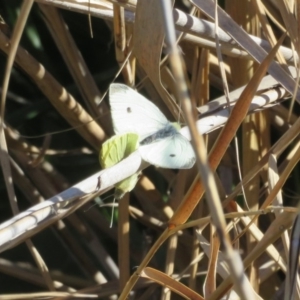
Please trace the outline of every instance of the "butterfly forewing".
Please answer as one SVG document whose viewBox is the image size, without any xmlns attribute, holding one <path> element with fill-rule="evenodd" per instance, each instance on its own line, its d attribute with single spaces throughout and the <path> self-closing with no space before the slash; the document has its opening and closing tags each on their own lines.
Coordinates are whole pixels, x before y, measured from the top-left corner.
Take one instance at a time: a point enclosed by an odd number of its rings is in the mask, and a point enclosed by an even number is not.
<svg viewBox="0 0 300 300">
<path fill-rule="evenodd" d="M 120 135 L 116 135 L 111 138 L 104 143 L 100 151 L 99 157 L 100 163 L 103 168 L 107 168 L 112 166 L 116 164 L 128 156 L 135 151 L 138 147 L 138 135 L 134 133 L 128 133 Z M 127 192 L 131 191 L 135 186 L 138 179 L 138 174 L 133 174 L 133 175 L 123 180 L 115 185 L 115 199 L 120 199 Z"/>
<path fill-rule="evenodd" d="M 111 110 L 115 134 L 118 134 L 128 132 L 136 132 L 140 137 L 140 141 L 144 140 L 147 137 L 166 127 L 170 122 L 166 118 L 154 104 L 141 95 L 125 85 L 121 84 L 111 84 L 109 93 L 110 95 L 110 100 Z"/>
</svg>

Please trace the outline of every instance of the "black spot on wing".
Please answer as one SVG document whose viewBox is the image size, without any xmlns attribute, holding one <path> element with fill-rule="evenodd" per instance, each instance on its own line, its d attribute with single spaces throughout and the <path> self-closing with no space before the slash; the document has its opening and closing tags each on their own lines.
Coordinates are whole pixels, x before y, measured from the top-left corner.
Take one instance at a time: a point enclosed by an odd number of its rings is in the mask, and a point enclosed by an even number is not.
<svg viewBox="0 0 300 300">
<path fill-rule="evenodd" d="M 170 154 L 170 157 L 176 157 L 176 154 Z"/>
<path fill-rule="evenodd" d="M 127 113 L 132 113 L 132 111 L 131 107 L 127 107 L 126 111 L 127 109 Z"/>
</svg>

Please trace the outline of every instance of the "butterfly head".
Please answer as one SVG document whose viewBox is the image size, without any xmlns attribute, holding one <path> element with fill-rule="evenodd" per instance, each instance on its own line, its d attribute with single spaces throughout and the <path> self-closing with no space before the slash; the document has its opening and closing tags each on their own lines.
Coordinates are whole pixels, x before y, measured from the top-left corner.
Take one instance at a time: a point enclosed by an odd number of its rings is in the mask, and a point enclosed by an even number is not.
<svg viewBox="0 0 300 300">
<path fill-rule="evenodd" d="M 174 128 L 178 131 L 182 128 L 181 127 L 179 123 L 177 122 L 173 122 L 171 123 Z"/>
</svg>

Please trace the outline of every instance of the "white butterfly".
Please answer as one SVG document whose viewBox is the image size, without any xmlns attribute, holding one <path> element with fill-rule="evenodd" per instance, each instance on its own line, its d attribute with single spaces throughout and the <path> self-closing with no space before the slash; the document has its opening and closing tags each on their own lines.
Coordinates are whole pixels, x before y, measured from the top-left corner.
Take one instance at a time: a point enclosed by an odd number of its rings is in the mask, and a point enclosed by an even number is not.
<svg viewBox="0 0 300 300">
<path fill-rule="evenodd" d="M 139 135 L 140 146 L 138 149 L 143 159 L 153 165 L 164 168 L 179 169 L 189 169 L 195 164 L 195 155 L 190 143 L 176 128 L 171 122 L 169 122 L 159 109 L 154 104 L 138 93 L 124 84 L 111 84 L 109 91 L 109 98 L 111 109 L 114 130 L 116 134 L 120 134 L 128 132 L 133 132 Z"/>
</svg>

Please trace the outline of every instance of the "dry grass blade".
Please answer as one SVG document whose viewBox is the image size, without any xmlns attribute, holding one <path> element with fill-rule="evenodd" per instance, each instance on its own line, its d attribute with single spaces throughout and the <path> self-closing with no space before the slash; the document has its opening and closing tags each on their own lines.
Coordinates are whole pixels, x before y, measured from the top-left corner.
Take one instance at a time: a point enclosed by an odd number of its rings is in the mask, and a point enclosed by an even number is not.
<svg viewBox="0 0 300 300">
<path fill-rule="evenodd" d="M 127 58 L 130 52 L 129 50 L 131 47 L 132 42 L 131 41 L 132 37 L 131 26 L 126 26 L 125 19 L 125 12 L 124 8 L 117 5 L 113 5 L 113 9 L 114 13 L 113 18 L 114 24 L 115 48 L 116 58 L 118 62 L 122 69 L 122 73 L 126 83 L 130 86 L 134 85 L 135 76 L 134 72 L 135 68 L 135 59 L 130 63 Z"/>
<path fill-rule="evenodd" d="M 241 27 L 240 27 L 222 10 L 218 6 L 218 11 L 220 27 L 236 40 L 236 42 L 244 48 L 256 61 L 260 63 L 264 60 L 266 55 L 265 51 L 258 47 L 244 31 Z M 280 82 L 292 95 L 294 91 L 295 83 L 292 79 L 275 61 L 271 62 L 270 61 L 269 72 L 278 82 Z M 206 14 L 212 18 L 214 18 L 214 3 L 210 0 L 209 1 L 203 0 L 192 0 L 190 1 Z M 297 91 L 296 95 L 296 99 L 300 102 L 300 91 Z"/>
<path fill-rule="evenodd" d="M 227 260 L 226 259 L 221 251 L 217 252 L 218 258 L 219 259 L 215 262 L 216 266 L 216 273 L 222 277 L 222 279 L 227 279 L 230 274 L 229 270 L 225 262 Z M 211 247 L 209 243 L 203 236 L 199 231 L 198 234 L 198 238 L 201 245 L 206 255 L 210 257 Z M 239 298 L 239 297 L 235 291 L 236 290 L 231 290 L 229 294 L 227 295 L 230 299 L 234 299 Z M 252 291 L 251 291 L 255 296 L 257 300 L 261 299 L 257 293 L 252 289 Z M 250 285 L 248 278 L 245 278 L 247 285 Z M 211 290 L 210 296 L 215 290 Z M 208 298 L 209 300 L 209 297 L 205 297 Z"/>
<path fill-rule="evenodd" d="M 251 81 L 243 91 L 238 101 L 232 110 L 230 118 L 226 124 L 218 140 L 211 151 L 209 160 L 211 168 L 215 170 L 224 154 L 225 151 L 247 113 L 252 99 L 259 84 L 267 69 L 269 64 L 271 61 L 284 37 L 283 36 L 276 46 L 268 56 L 264 62 L 259 68 Z M 170 224 L 178 225 L 184 223 L 190 215 L 204 193 L 203 185 L 196 180 L 187 197 L 172 218 Z"/>
<path fill-rule="evenodd" d="M 294 156 L 290 159 L 288 163 L 277 182 L 274 186 L 272 190 L 270 192 L 268 196 L 263 203 L 260 208 L 263 209 L 270 205 L 280 191 L 282 187 L 288 178 L 288 177 L 293 170 L 300 159 L 300 153 L 299 148 L 300 150 L 300 144 L 298 144 L 294 152 Z M 258 218 L 256 217 L 255 216 L 252 220 L 244 230 L 240 233 L 238 237 L 242 236 L 246 231 L 249 226 Z"/>
<path fill-rule="evenodd" d="M 266 253 L 277 263 L 279 268 L 284 272 L 286 272 L 286 263 L 282 257 L 281 258 L 281 253 L 272 245 L 271 245 L 266 249 Z M 253 223 L 249 228 L 248 234 L 249 233 L 256 241 L 260 241 L 263 238 L 264 234 L 258 227 L 259 226 Z M 237 211 L 245 214 L 240 219 L 242 223 L 246 226 L 251 222 L 251 220 L 250 216 L 246 216 L 246 212 L 243 211 L 241 207 L 237 205 Z M 276 212 L 280 212 L 280 207 L 277 207 Z M 272 211 L 271 207 L 270 210 Z"/>
<path fill-rule="evenodd" d="M 42 292 L 38 293 L 19 294 L 1 295 L 1 299 L 6 300 L 11 300 L 38 299 L 53 297 L 58 298 L 68 298 L 72 297 L 77 299 L 94 299 L 99 297 L 96 294 L 94 295 L 82 293 L 76 293 L 78 292 L 73 293 L 61 292 Z"/>
<path fill-rule="evenodd" d="M 177 93 L 179 98 L 183 104 L 183 111 L 188 123 L 195 149 L 198 166 L 205 188 L 207 194 L 209 207 L 220 238 L 220 242 L 226 254 L 227 261 L 231 270 L 236 286 L 238 292 L 240 296 L 246 299 L 251 299 L 254 297 L 250 289 L 243 280 L 244 276 L 238 254 L 233 252 L 226 233 L 225 232 L 225 220 L 221 208 L 215 182 L 209 167 L 202 137 L 197 137 L 196 128 L 193 122 L 190 100 L 187 91 L 187 87 L 185 81 L 185 76 L 181 58 L 175 43 L 175 31 L 170 16 L 171 10 L 167 3 L 163 2 L 165 17 L 166 31 L 167 33 L 166 38 L 167 44 L 170 48 L 170 61 L 174 76 L 178 82 L 178 88 Z M 282 38 L 268 56 L 257 71 L 257 77 L 251 81 L 242 94 L 246 103 L 244 107 L 240 100 L 238 101 L 232 112 L 231 117 L 226 125 L 236 117 L 235 110 L 241 109 L 243 118 L 246 114 L 252 98 L 254 95 L 253 89 L 250 93 L 250 88 L 257 89 L 259 83 L 264 75 L 266 69 L 271 62 L 283 39 Z M 178 224 L 177 218 L 181 220 L 188 217 L 191 213 L 181 207 L 176 212 L 170 222 L 171 226 Z M 194 208 L 195 202 L 191 206 L 189 203 L 189 209 Z"/>
<path fill-rule="evenodd" d="M 206 298 L 210 296 L 212 292 L 216 289 L 216 272 L 218 257 L 218 255 L 220 244 L 219 240 L 217 236 L 216 231 L 213 225 L 211 225 L 211 228 L 210 233 L 211 231 L 210 241 L 211 241 L 210 245 L 209 263 L 208 270 L 204 286 L 205 290 L 204 294 Z"/>
<path fill-rule="evenodd" d="M 18 47 L 26 22 L 34 1 L 28 1 L 23 3 L 18 21 L 15 26 L 13 35 L 11 41 L 11 47 L 9 52 L 8 59 L 6 67 L 2 93 L 1 98 L 1 110 L 0 129 L 1 163 L 9 198 L 10 200 L 12 210 L 14 214 L 19 213 L 16 196 L 14 190 L 12 180 L 12 174 L 10 164 L 10 158 L 8 152 L 4 130 L 4 115 L 6 103 L 6 98 L 12 69 Z M 49 271 L 42 257 L 34 246 L 31 240 L 26 241 L 27 246 L 40 270 L 47 285 L 50 290 L 55 290 L 53 282 L 49 273 Z"/>
<path fill-rule="evenodd" d="M 185 286 L 181 283 L 173 279 L 167 275 L 163 273 L 148 267 L 146 268 L 145 268 L 141 274 L 142 277 L 148 278 L 156 282 L 161 285 L 170 289 L 176 293 L 187 299 L 203 300 L 204 298 L 200 295 L 196 293 L 192 290 Z"/>
<path fill-rule="evenodd" d="M 259 162 L 259 163 L 254 166 L 251 171 L 247 174 L 246 175 L 243 180 L 243 184 L 246 185 L 248 184 L 249 180 L 255 176 L 260 170 L 262 168 L 268 163 L 269 157 L 272 153 L 276 155 L 280 155 L 286 148 L 288 146 L 297 138 L 299 134 L 300 124 L 300 119 L 298 119 L 295 123 L 273 146 Z M 224 208 L 228 203 L 228 202 L 236 197 L 239 193 L 241 189 L 241 184 L 238 184 L 232 193 L 228 196 L 226 201 L 223 204 Z M 295 150 L 299 148 L 300 145 L 298 141 Z M 290 156 L 293 156 L 296 151 L 292 151 L 292 155 Z"/>
<path fill-rule="evenodd" d="M 0 129 L 0 133 L 1 159 L 2 171 L 4 175 L 6 185 L 10 200 L 12 211 L 13 209 L 14 214 L 17 214 L 19 210 L 18 210 L 16 202 L 16 198 L 14 190 L 11 179 L 12 178 L 7 147 L 6 140 L 4 133 L 4 118 L 6 102 L 6 98 L 9 85 L 10 77 L 13 65 L 16 55 L 19 43 L 27 20 L 29 14 L 33 5 L 34 1 L 28 1 L 23 3 L 21 10 L 21 15 L 17 22 L 15 26 L 13 35 L 10 43 L 7 40 L 6 46 L 10 44 L 11 47 L 8 52 L 8 58 L 5 71 L 5 75 L 3 83 L 3 88 L 1 98 L 1 112 Z"/>
<path fill-rule="evenodd" d="M 120 289 L 123 289 L 130 276 L 130 264 L 129 259 L 130 255 L 129 232 L 130 232 L 129 215 L 129 197 L 128 192 L 121 200 L 119 204 L 119 209 L 118 232 L 118 239 L 119 245 L 122 245 L 122 247 L 119 247 L 119 252 L 118 257 L 119 261 L 120 283 Z"/>
<path fill-rule="evenodd" d="M 179 30 L 186 33 L 191 32 L 191 34 L 184 35 L 183 38 L 202 46 L 215 49 L 215 42 L 210 41 L 214 39 L 214 24 L 202 19 L 195 18 L 175 8 L 173 11 L 177 28 Z M 69 0 L 62 2 L 59 0 L 52 0 L 51 4 L 56 7 L 64 9 L 78 12 L 109 20 L 113 20 L 112 4 L 106 1 L 98 1 L 92 5 L 90 5 L 92 1 L 88 0 L 80 2 L 76 2 Z M 227 34 L 224 31 L 220 37 L 222 45 L 222 51 L 230 56 L 242 56 L 246 58 L 251 58 L 246 52 L 241 50 L 238 46 L 239 45 L 233 46 L 231 37 Z M 294 60 L 293 55 L 293 51 L 289 48 L 282 46 L 280 50 L 288 64 L 294 64 Z M 259 45 L 266 51 L 270 51 L 271 47 L 267 41 L 255 36 L 249 36 Z M 125 11 L 125 18 L 127 23 L 134 23 L 134 14 L 131 6 L 131 11 Z M 45 4 L 50 4 L 45 0 L 37 0 L 37 2 Z M 117 4 L 121 6 L 127 6 L 123 2 Z M 274 23 L 279 19 L 273 18 Z M 202 27 L 197 25 L 202 24 Z"/>
<path fill-rule="evenodd" d="M 83 108 L 73 97 L 73 96 L 66 91 L 45 68 L 21 47 L 19 46 L 15 62 L 27 73 L 41 90 L 48 98 L 56 109 L 60 112 L 73 127 L 77 128 L 78 132 L 96 149 L 99 149 L 101 143 L 105 137 L 103 130 L 99 126 Z M 9 39 L 0 31 L 0 49 L 6 53 L 9 51 L 6 46 L 9 42 Z"/>
<path fill-rule="evenodd" d="M 267 57 L 257 71 L 255 75 L 243 92 L 238 102 L 233 109 L 229 120 L 226 124 L 223 133 L 227 132 L 228 127 L 228 134 L 225 138 L 225 134 L 221 135 L 214 147 L 220 153 L 219 149 L 224 149 L 224 145 L 228 145 L 230 140 L 231 140 L 241 122 L 247 114 L 248 108 L 260 81 L 264 75 L 267 69 L 284 38 L 283 36 L 276 46 Z M 188 198 L 181 206 L 174 215 L 170 222 L 172 225 L 177 224 L 184 223 L 199 200 L 199 195 L 198 198 Z M 237 279 L 236 283 L 238 287 L 240 287 L 239 293 L 245 297 L 251 297 L 247 288 L 238 284 L 238 277 L 237 273 L 234 273 Z M 214 161 L 215 156 L 220 158 L 224 155 L 216 155 L 216 151 L 213 150 L 211 157 L 210 162 L 214 169 L 219 163 L 219 161 Z M 224 224 L 219 222 L 215 224 L 218 228 L 218 233 L 220 234 Z M 225 236 L 222 232 L 221 239 L 221 243 L 226 246 Z M 209 204 L 216 196 L 209 195 Z M 211 192 L 210 188 L 206 183 L 208 196 Z M 202 160 L 204 164 L 205 158 L 202 154 L 198 153 L 199 157 L 202 155 Z M 203 178 L 204 182 L 206 182 L 207 170 Z M 233 259 L 230 264 L 230 267 L 234 267 Z M 197 142 L 198 150 L 201 143 Z M 233 256 L 233 253 L 228 249 L 228 256 L 230 252 Z M 190 199 L 197 200 L 191 203 Z M 214 220 L 217 220 L 215 216 Z"/>
<path fill-rule="evenodd" d="M 242 181 L 242 174 L 246 174 L 250 170 L 269 147 L 269 122 L 267 122 L 267 114 L 263 111 L 246 117 L 242 125 L 242 146 L 243 151 L 241 163 L 239 156 L 239 144 L 235 136 L 235 146 L 236 158 L 239 174 L 239 180 Z M 258 14 L 252 3 L 248 2 L 243 3 L 238 1 L 232 1 L 227 3 L 226 10 L 233 19 L 239 25 L 248 33 L 259 36 L 261 35 L 260 24 L 263 20 L 259 24 Z M 241 76 L 232 76 L 232 83 L 234 87 L 238 87 L 242 84 L 246 84 L 252 77 L 258 65 L 252 60 L 230 59 L 229 62 L 232 74 L 241 74 Z M 242 184 L 242 191 L 244 200 L 244 204 L 248 210 L 257 210 L 258 206 L 260 178 L 264 181 L 264 173 L 261 169 L 261 177 L 257 176 L 250 181 L 246 188 Z M 258 292 L 259 286 L 259 265 L 254 263 L 250 267 L 248 273 L 249 279 L 252 287 Z M 246 254 L 254 247 L 256 242 L 250 232 L 246 235 L 247 243 Z M 277 58 L 279 55 L 279 50 L 276 54 Z"/>
<path fill-rule="evenodd" d="M 125 299 L 132 289 L 136 283 L 140 276 L 140 275 L 144 270 L 156 252 L 165 241 L 173 234 L 174 234 L 174 231 L 165 230 L 159 237 L 148 252 L 139 266 L 136 271 L 132 274 L 130 278 L 119 297 L 120 300 Z"/>
<path fill-rule="evenodd" d="M 170 237 L 168 241 L 168 249 L 166 263 L 165 270 L 165 274 L 169 276 L 170 276 L 173 274 L 174 274 L 176 250 L 177 250 L 178 242 L 178 236 L 176 235 L 174 235 Z M 166 300 L 171 299 L 171 292 L 166 286 L 162 292 L 162 297 Z"/>
<path fill-rule="evenodd" d="M 299 264 L 299 259 L 300 247 L 299 240 L 300 236 L 299 227 L 299 215 L 298 215 L 295 220 L 293 226 L 291 234 L 291 242 L 289 251 L 288 262 L 288 267 L 285 285 L 285 293 L 284 298 L 285 300 L 290 299 L 295 299 L 295 293 L 299 294 L 299 276 L 298 272 Z M 299 297 L 299 295 L 296 296 Z"/>
<path fill-rule="evenodd" d="M 263 32 L 264 34 L 267 38 L 270 44 L 270 45 L 274 47 L 276 43 L 276 38 L 271 26 L 270 25 L 267 18 L 265 9 L 261 0 L 256 0 L 258 1 L 254 1 L 253 3 L 256 9 L 258 17 L 262 26 Z M 277 52 L 276 56 L 279 62 L 282 66 L 285 66 L 286 64 L 285 58 L 283 56 L 280 50 L 278 53 Z"/>
<path fill-rule="evenodd" d="M 295 214 L 291 213 L 284 212 L 272 223 L 262 238 L 248 256 L 243 261 L 245 269 L 262 254 L 266 248 L 268 246 L 278 239 L 285 230 L 289 229 L 293 222 Z M 232 285 L 232 281 L 231 277 L 229 277 L 221 283 L 216 290 L 208 300 L 214 300 L 218 299 L 227 292 L 227 291 Z"/>
<path fill-rule="evenodd" d="M 161 55 L 165 33 L 163 29 L 163 16 L 160 8 L 159 1 L 152 1 L 152 0 L 144 3 L 138 2 L 136 10 L 136 15 L 134 31 L 134 45 L 133 43 L 134 53 L 140 66 L 142 67 L 153 84 L 166 105 L 176 121 L 180 115 L 178 108 L 163 85 L 161 79 L 160 63 L 161 59 Z M 156 18 L 153 18 L 154 14 Z"/>
<path fill-rule="evenodd" d="M 279 180 L 279 172 L 277 166 L 277 161 L 276 156 L 271 154 L 269 160 L 269 166 L 268 170 L 269 176 L 269 187 L 271 191 Z M 288 257 L 288 254 L 290 241 L 289 237 L 288 232 L 285 232 L 282 237 L 283 247 L 284 245 L 285 256 Z M 283 202 L 282 191 L 279 191 L 274 200 L 273 201 L 273 205 L 278 206 L 283 206 Z M 280 213 L 275 213 L 276 217 Z"/>
<path fill-rule="evenodd" d="M 45 201 L 18 215 L 6 222 L 1 224 L 0 229 L 0 235 L 2 236 L 0 246 L 0 252 L 16 245 L 35 234 L 56 221 L 65 217 L 70 214 L 83 205 L 88 201 L 110 189 L 116 183 L 130 176 L 130 173 L 135 169 L 134 173 L 139 172 L 141 165 L 141 157 L 137 151 L 117 165 L 95 174 L 83 181 Z M 96 191 L 97 183 L 100 177 L 100 188 Z M 124 162 L 126 167 L 123 167 Z"/>
<path fill-rule="evenodd" d="M 79 50 L 76 45 L 66 24 L 57 8 L 46 5 L 40 4 L 39 7 L 40 8 L 48 28 L 67 65 L 87 106 L 93 118 L 98 117 L 99 122 L 107 134 L 111 134 L 111 122 L 108 117 L 109 115 L 109 109 L 105 102 L 101 103 L 101 110 L 99 110 L 98 105 L 101 101 L 101 94 Z M 101 118 L 99 118 L 99 111 L 100 113 Z"/>
</svg>

